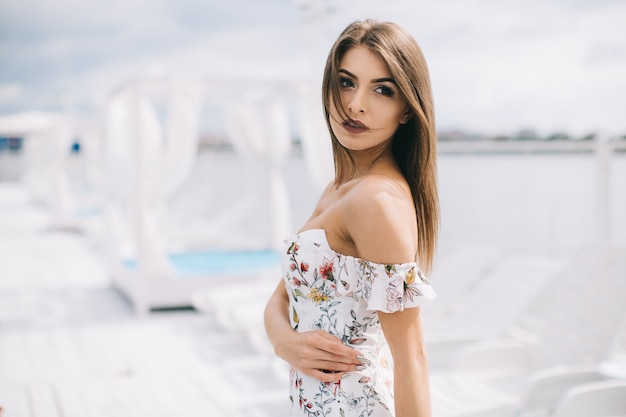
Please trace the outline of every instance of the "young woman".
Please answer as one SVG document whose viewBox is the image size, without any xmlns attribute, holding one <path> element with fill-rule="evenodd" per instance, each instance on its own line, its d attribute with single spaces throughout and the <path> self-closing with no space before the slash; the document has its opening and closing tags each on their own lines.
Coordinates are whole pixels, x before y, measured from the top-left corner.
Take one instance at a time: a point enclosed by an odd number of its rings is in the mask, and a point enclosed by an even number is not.
<svg viewBox="0 0 626 417">
<path fill-rule="evenodd" d="M 323 102 L 334 151 L 335 179 L 324 191 L 311 217 L 296 235 L 287 240 L 282 263 L 283 278 L 268 303 L 265 312 L 265 328 L 277 354 L 291 365 L 291 388 L 292 416 L 426 417 L 431 415 L 427 361 L 420 320 L 420 306 L 436 296 L 423 273 L 430 270 L 435 249 L 439 218 L 436 172 L 436 139 L 430 82 L 426 62 L 415 40 L 398 25 L 367 20 L 349 25 L 334 44 L 327 60 L 323 82 Z"/>
</svg>

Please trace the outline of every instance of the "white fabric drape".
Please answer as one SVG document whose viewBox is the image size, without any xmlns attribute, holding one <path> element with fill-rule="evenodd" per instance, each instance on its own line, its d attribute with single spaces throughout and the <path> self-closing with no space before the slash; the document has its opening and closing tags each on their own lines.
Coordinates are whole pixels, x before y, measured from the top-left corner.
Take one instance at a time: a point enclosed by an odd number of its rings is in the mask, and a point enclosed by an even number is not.
<svg viewBox="0 0 626 417">
<path fill-rule="evenodd" d="M 306 163 L 314 183 L 320 193 L 334 177 L 334 170 L 331 139 L 328 130 L 324 117 L 320 89 L 307 84 L 301 84 L 298 89 L 298 102 L 297 111 L 298 127 Z"/>
<path fill-rule="evenodd" d="M 200 85 L 193 83 L 178 85 L 170 92 L 168 113 L 167 117 L 164 155 L 166 171 L 160 171 L 166 176 L 163 180 L 165 194 L 169 196 L 177 189 L 190 173 L 197 155 L 200 111 L 204 92 Z"/>
<path fill-rule="evenodd" d="M 52 227 L 74 227 L 75 201 L 69 177 L 67 163 L 70 156 L 70 148 L 73 138 L 73 125 L 67 116 L 55 113 L 35 112 L 24 112 L 0 117 L 0 135 L 24 137 L 23 151 L 26 162 L 26 168 L 23 181 L 27 184 L 35 199 L 49 206 L 52 212 Z"/>
<path fill-rule="evenodd" d="M 159 215 L 164 210 L 165 189 L 163 185 L 163 174 L 159 170 L 170 171 L 164 162 L 165 150 L 162 129 L 153 105 L 142 95 L 142 91 L 138 88 L 132 92 L 130 110 L 131 118 L 130 131 L 132 135 L 131 146 L 134 176 L 132 200 L 132 224 L 139 270 L 142 275 L 151 276 L 166 274 L 170 275 L 173 271 L 168 259 L 168 255 L 164 237 L 161 232 L 159 225 Z"/>
<path fill-rule="evenodd" d="M 54 126 L 44 140 L 48 140 L 50 145 L 49 164 L 49 172 L 51 184 L 51 198 L 50 200 L 53 210 L 56 226 L 61 227 L 74 227 L 75 201 L 70 182 L 67 163 L 70 156 L 70 147 L 73 139 L 72 130 L 68 121 L 64 120 Z"/>
<path fill-rule="evenodd" d="M 197 85 L 171 86 L 167 119 L 164 130 L 152 103 L 148 98 L 147 87 L 140 84 L 131 86 L 119 92 L 110 99 L 107 110 L 107 132 L 105 146 L 105 187 L 108 196 L 106 206 L 107 232 L 111 234 L 118 230 L 118 236 L 114 236 L 111 244 L 115 246 L 119 237 L 127 233 L 123 229 L 130 229 L 133 250 L 126 253 L 113 253 L 114 257 L 137 257 L 141 275 L 169 275 L 173 273 L 169 262 L 166 244 L 162 231 L 161 222 L 167 198 L 181 183 L 190 172 L 197 151 L 198 124 L 199 112 L 203 91 Z M 122 219 L 124 205 L 130 210 L 129 222 L 125 224 Z"/>
<path fill-rule="evenodd" d="M 258 202 L 252 209 L 266 214 L 270 225 L 267 246 L 276 249 L 281 247 L 283 239 L 290 233 L 291 225 L 291 213 L 288 195 L 281 170 L 289 152 L 291 140 L 290 130 L 286 104 L 284 98 L 264 92 L 254 92 L 243 97 L 240 101 L 228 103 L 226 107 L 226 122 L 229 136 L 236 151 L 257 169 L 257 180 L 261 180 L 254 196 L 249 196 L 245 204 L 249 204 L 251 198 Z"/>
</svg>

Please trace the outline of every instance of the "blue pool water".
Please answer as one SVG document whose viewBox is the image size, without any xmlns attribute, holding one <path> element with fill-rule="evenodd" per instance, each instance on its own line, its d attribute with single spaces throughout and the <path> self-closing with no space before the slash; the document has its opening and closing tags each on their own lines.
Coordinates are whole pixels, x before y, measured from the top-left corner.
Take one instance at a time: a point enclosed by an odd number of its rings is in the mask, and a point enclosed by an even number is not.
<svg viewBox="0 0 626 417">
<path fill-rule="evenodd" d="M 230 251 L 212 250 L 208 251 L 191 252 L 170 254 L 169 259 L 177 274 L 181 276 L 190 277 L 203 275 L 241 275 L 254 274 L 265 269 L 279 266 L 280 256 L 278 252 L 270 250 L 252 250 Z M 125 266 L 131 269 L 135 269 L 138 265 L 136 259 L 128 259 L 124 261 Z"/>
</svg>

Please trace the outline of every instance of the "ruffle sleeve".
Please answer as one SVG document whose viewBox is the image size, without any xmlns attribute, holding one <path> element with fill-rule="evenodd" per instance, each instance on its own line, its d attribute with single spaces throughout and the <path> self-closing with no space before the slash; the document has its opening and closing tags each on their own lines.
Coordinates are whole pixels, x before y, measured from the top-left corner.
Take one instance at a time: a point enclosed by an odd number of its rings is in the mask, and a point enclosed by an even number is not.
<svg viewBox="0 0 626 417">
<path fill-rule="evenodd" d="M 432 287 L 416 263 L 394 264 L 380 264 L 357 258 L 345 259 L 346 263 L 340 270 L 346 273 L 344 283 L 352 287 L 354 299 L 365 302 L 366 309 L 391 313 L 403 310 L 407 308 L 419 307 L 434 299 L 436 295 Z M 342 282 L 342 273 L 338 279 Z"/>
</svg>

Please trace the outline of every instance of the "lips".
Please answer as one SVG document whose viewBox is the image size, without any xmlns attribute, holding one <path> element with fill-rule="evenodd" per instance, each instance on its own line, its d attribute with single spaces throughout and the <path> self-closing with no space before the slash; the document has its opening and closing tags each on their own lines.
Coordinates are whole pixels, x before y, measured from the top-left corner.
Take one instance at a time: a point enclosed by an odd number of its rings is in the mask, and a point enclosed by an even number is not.
<svg viewBox="0 0 626 417">
<path fill-rule="evenodd" d="M 361 122 L 357 120 L 349 119 L 348 119 L 344 121 L 342 125 L 345 130 L 352 134 L 356 134 L 364 132 L 369 128 Z"/>
</svg>

